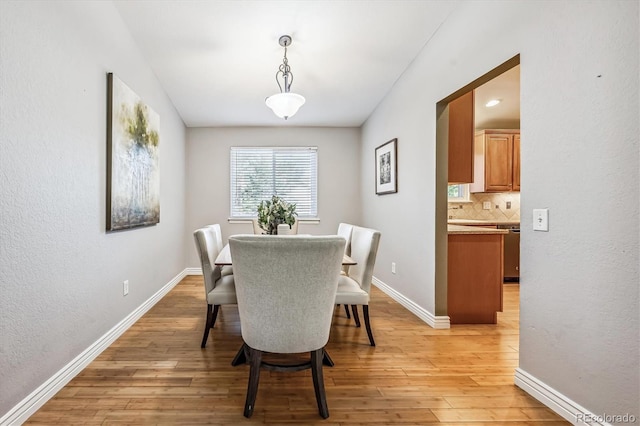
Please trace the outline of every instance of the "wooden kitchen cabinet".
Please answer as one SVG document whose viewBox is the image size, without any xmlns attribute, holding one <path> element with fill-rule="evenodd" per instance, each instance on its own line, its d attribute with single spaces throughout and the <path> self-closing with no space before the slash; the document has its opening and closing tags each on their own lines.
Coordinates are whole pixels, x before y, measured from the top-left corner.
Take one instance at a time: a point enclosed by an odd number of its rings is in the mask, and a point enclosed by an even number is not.
<svg viewBox="0 0 640 426">
<path fill-rule="evenodd" d="M 520 163 L 521 165 L 520 158 L 520 134 L 513 134 L 513 191 L 520 191 Z"/>
<path fill-rule="evenodd" d="M 448 134 L 449 138 L 448 147 L 448 182 L 451 184 L 470 183 L 473 181 L 474 139 L 474 93 L 471 91 L 449 103 L 449 121 Z"/>
<path fill-rule="evenodd" d="M 520 190 L 520 130 L 483 130 L 475 133 L 474 154 L 474 180 L 470 187 L 470 192 L 507 192 Z"/>
<path fill-rule="evenodd" d="M 497 312 L 502 311 L 503 255 L 503 234 L 463 234 L 453 235 L 449 233 L 448 238 L 448 261 L 447 309 L 451 324 L 497 324 Z"/>
</svg>

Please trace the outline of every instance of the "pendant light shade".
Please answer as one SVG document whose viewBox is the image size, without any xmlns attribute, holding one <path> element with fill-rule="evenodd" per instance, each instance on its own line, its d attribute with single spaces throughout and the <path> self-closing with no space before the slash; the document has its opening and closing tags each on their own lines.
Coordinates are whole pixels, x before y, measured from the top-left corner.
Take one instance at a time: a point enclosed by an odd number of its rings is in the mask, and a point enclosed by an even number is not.
<svg viewBox="0 0 640 426">
<path fill-rule="evenodd" d="M 289 92 L 285 93 L 279 93 L 266 98 L 266 105 L 273 110 L 276 116 L 286 119 L 296 114 L 299 109 L 305 102 L 305 98 L 299 94 Z"/>
<path fill-rule="evenodd" d="M 305 102 L 305 98 L 298 94 L 290 92 L 290 88 L 293 81 L 293 74 L 288 64 L 287 53 L 287 46 L 291 45 L 292 38 L 287 35 L 282 35 L 279 40 L 279 44 L 284 47 L 284 55 L 283 62 L 276 73 L 276 81 L 280 89 L 280 93 L 267 97 L 265 101 L 267 106 L 272 109 L 275 115 L 286 120 L 290 117 L 296 114 L 299 109 Z M 283 79 L 283 84 L 280 84 L 279 77 Z"/>
</svg>

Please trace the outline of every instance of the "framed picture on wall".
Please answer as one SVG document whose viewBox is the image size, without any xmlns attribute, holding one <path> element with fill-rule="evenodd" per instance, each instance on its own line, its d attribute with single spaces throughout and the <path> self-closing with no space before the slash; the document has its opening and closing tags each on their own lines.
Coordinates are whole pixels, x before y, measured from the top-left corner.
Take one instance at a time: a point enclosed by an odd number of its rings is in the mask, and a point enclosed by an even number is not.
<svg viewBox="0 0 640 426">
<path fill-rule="evenodd" d="M 147 105 L 143 103 L 138 95 L 112 73 L 107 73 L 108 96 L 107 101 L 107 188 L 106 231 L 115 231 L 159 224 L 160 209 L 159 172 L 159 115 Z"/>
<path fill-rule="evenodd" d="M 397 138 L 395 138 L 375 148 L 375 176 L 376 194 L 380 195 L 392 193 L 397 193 Z"/>
</svg>

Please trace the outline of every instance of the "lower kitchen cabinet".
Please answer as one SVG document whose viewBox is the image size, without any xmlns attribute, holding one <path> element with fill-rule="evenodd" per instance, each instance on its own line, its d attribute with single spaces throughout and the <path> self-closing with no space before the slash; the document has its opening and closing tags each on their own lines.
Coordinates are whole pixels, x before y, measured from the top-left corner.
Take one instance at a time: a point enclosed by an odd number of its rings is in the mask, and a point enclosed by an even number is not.
<svg viewBox="0 0 640 426">
<path fill-rule="evenodd" d="M 503 255 L 503 234 L 448 234 L 448 271 L 447 306 L 451 324 L 497 324 L 497 312 L 502 311 Z"/>
</svg>

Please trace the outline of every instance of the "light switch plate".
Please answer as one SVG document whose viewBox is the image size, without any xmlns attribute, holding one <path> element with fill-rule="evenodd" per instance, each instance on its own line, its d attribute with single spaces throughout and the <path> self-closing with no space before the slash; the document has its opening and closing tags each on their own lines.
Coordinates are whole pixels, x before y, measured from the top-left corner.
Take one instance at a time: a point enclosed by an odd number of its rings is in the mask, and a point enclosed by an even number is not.
<svg viewBox="0 0 640 426">
<path fill-rule="evenodd" d="M 549 214 L 548 209 L 533 209 L 533 231 L 543 231 L 548 232 L 549 230 L 548 219 L 549 221 Z"/>
</svg>

